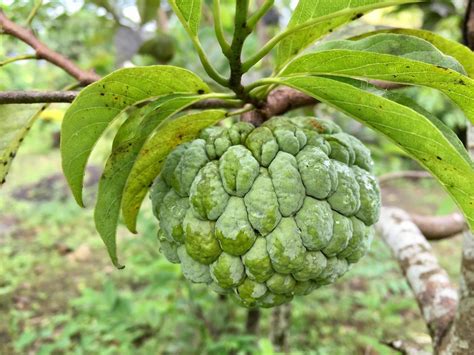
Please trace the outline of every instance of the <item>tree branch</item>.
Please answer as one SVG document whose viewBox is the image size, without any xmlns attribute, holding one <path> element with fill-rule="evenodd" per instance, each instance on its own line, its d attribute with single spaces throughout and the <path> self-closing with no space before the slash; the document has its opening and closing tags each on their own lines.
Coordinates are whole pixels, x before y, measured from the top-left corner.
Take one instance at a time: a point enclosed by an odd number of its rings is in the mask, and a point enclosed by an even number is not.
<svg viewBox="0 0 474 355">
<path fill-rule="evenodd" d="M 460 354 L 469 353 L 474 347 L 474 334 L 473 336 L 474 323 L 474 236 L 472 232 L 466 231 L 464 235 L 463 251 L 461 265 L 460 296 L 459 306 L 457 312 L 454 322 L 440 349 L 443 353 L 456 354 Z M 474 49 L 474 0 L 469 0 L 463 28 L 464 38 L 464 42 L 471 50 Z M 468 122 L 467 137 L 467 148 L 473 158 L 474 156 L 474 126 Z"/>
<path fill-rule="evenodd" d="M 463 250 L 461 266 L 461 271 L 460 288 L 459 292 L 460 296 L 459 304 L 454 321 L 449 333 L 445 338 L 439 349 L 439 353 L 444 354 L 470 354 L 474 346 L 474 292 L 474 238 L 472 233 L 467 231 L 464 236 Z"/>
<path fill-rule="evenodd" d="M 265 101 L 259 108 L 242 116 L 242 120 L 249 122 L 257 126 L 261 125 L 265 121 L 275 116 L 281 115 L 291 110 L 307 106 L 315 105 L 320 102 L 312 97 L 294 89 L 286 87 L 280 87 L 270 92 Z M 388 90 L 400 88 L 403 86 L 399 84 L 379 81 L 368 81 L 372 84 L 380 88 Z"/>
<path fill-rule="evenodd" d="M 415 214 L 411 214 L 410 217 L 413 222 L 420 230 L 427 240 L 440 240 L 449 238 L 457 235 L 468 229 L 468 226 L 463 215 L 460 213 L 454 213 L 444 216 L 426 216 Z"/>
<path fill-rule="evenodd" d="M 280 115 L 289 111 L 297 108 L 316 104 L 319 101 L 294 89 L 282 87 L 271 91 L 262 107 L 246 114 L 242 115 L 242 120 L 252 123 L 257 126 L 261 125 L 265 121 L 274 116 Z"/>
<path fill-rule="evenodd" d="M 51 103 L 55 102 L 64 103 L 69 103 L 73 101 L 76 96 L 77 96 L 78 92 L 74 91 L 8 91 L 4 92 L 0 92 L 0 104 L 21 104 L 44 103 Z"/>
<path fill-rule="evenodd" d="M 458 303 L 458 295 L 450 281 L 446 271 L 442 269 L 433 253 L 430 245 L 423 236 L 418 228 L 411 220 L 409 215 L 401 209 L 384 207 L 379 221 L 375 226 L 397 260 L 414 294 L 424 319 L 428 327 L 433 340 L 434 348 L 438 347 L 453 321 Z"/>
<path fill-rule="evenodd" d="M 466 231 L 464 235 L 463 252 L 461 266 L 460 293 L 460 299 L 457 313 L 449 334 L 445 339 L 441 347 L 442 352 L 448 354 L 469 354 L 474 348 L 474 283 L 474 236 L 472 232 Z M 465 44 L 472 50 L 474 49 L 474 0 L 469 0 L 463 28 Z M 474 158 L 474 126 L 468 122 L 467 139 L 467 146 L 472 158 Z"/>
<path fill-rule="evenodd" d="M 7 59 L 4 61 L 0 62 L 0 67 L 4 66 L 11 63 L 18 61 L 26 60 L 37 59 L 36 54 L 32 54 L 34 55 L 20 55 L 15 57 L 11 57 Z"/>
<path fill-rule="evenodd" d="M 6 92 L 0 92 L 0 104 L 21 104 L 44 103 L 71 103 L 80 92 L 74 91 L 8 91 Z M 191 106 L 191 108 L 196 109 L 227 108 L 238 108 L 242 106 L 241 102 L 218 99 L 208 99 L 196 103 Z"/>
<path fill-rule="evenodd" d="M 37 39 L 31 31 L 13 22 L 0 10 L 0 28 L 2 32 L 17 38 L 32 47 L 36 52 L 37 59 L 43 59 L 61 68 L 73 77 L 77 79 L 82 85 L 87 85 L 97 80 L 101 77 L 95 73 L 83 70 L 70 60 L 64 56 L 54 51 Z"/>
<path fill-rule="evenodd" d="M 228 54 L 224 53 L 228 58 L 230 69 L 230 75 L 227 86 L 234 91 L 238 98 L 243 100 L 248 103 L 251 103 L 258 107 L 259 102 L 250 96 L 242 84 L 242 77 L 244 73 L 242 66 L 242 50 L 245 41 L 250 34 L 251 30 L 248 25 L 247 18 L 248 14 L 249 0 L 236 0 L 235 5 L 234 33 L 230 47 L 230 51 Z"/>
</svg>

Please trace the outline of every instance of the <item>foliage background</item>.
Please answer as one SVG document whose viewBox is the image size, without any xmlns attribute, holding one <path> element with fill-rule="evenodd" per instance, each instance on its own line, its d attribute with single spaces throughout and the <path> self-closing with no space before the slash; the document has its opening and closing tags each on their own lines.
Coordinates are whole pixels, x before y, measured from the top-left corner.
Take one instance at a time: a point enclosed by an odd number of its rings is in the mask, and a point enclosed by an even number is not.
<svg viewBox="0 0 474 355">
<path fill-rule="evenodd" d="M 259 334 L 246 334 L 245 323 L 247 311 L 210 293 L 204 288 L 186 283 L 178 267 L 169 263 L 159 255 L 156 237 L 156 226 L 149 208 L 142 209 L 140 236 L 131 236 L 122 228 L 119 232 L 119 240 L 126 269 L 119 271 L 112 267 L 94 227 L 91 209 L 79 210 L 72 200 L 61 174 L 56 137 L 66 105 L 53 105 L 45 111 L 22 147 L 9 175 L 7 184 L 0 191 L 0 353 L 152 354 L 157 353 L 246 353 L 271 354 L 274 350 L 269 338 L 271 310 L 263 310 Z M 344 354 L 388 354 L 392 352 L 382 342 L 397 339 L 410 339 L 429 348 L 429 337 L 409 288 L 384 244 L 376 238 L 371 253 L 339 282 L 293 302 L 293 317 L 289 332 L 291 353 Z M 156 64 L 154 58 L 136 53 L 141 42 L 154 36 L 157 30 L 165 30 L 174 37 L 175 54 L 170 64 L 186 67 L 206 77 L 189 40 L 175 17 L 169 15 L 166 24 L 154 19 L 142 24 L 136 0 L 105 1 L 51 0 L 44 2 L 33 22 L 34 32 L 52 48 L 70 57 L 84 68 L 92 68 L 102 76 L 121 66 Z M 459 41 L 464 1 L 435 0 L 423 5 L 410 5 L 378 11 L 364 17 L 342 32 L 334 33 L 331 38 L 346 36 L 384 25 L 426 28 Z M 454 210 L 454 204 L 432 180 L 424 180 L 418 183 L 394 182 L 384 187 L 384 203 L 419 213 L 444 214 Z M 71 83 L 71 79 L 59 69 L 43 61 L 24 61 L 0 67 L 0 90 L 58 89 Z M 348 131 L 360 137 L 372 148 L 378 173 L 419 168 L 396 147 L 355 122 L 321 105 L 305 112 L 333 118 Z M 404 89 L 422 105 L 432 111 L 462 136 L 465 129 L 464 116 L 440 94 L 428 89 Z M 276 1 L 279 17 L 277 24 L 267 26 L 249 40 L 244 53 L 251 54 L 288 19 L 293 1 Z M 459 262 L 458 240 L 451 239 L 434 245 L 441 263 L 456 281 Z M 213 34 L 208 7 L 200 37 L 213 64 L 224 72 L 225 66 Z M 33 0 L 0 0 L 0 7 L 15 21 L 23 24 L 34 4 Z M 0 62 L 11 56 L 31 53 L 27 46 L 3 35 L 0 39 Z M 233 0 L 222 1 L 224 29 L 231 33 Z M 92 162 L 104 162 L 112 140 L 105 137 L 94 154 Z M 87 191 L 90 201 L 94 195 L 98 171 L 91 169 L 89 173 L 90 186 Z M 271 60 L 260 65 L 258 75 L 271 72 Z M 163 0 L 161 7 L 168 16 L 170 7 Z"/>
</svg>

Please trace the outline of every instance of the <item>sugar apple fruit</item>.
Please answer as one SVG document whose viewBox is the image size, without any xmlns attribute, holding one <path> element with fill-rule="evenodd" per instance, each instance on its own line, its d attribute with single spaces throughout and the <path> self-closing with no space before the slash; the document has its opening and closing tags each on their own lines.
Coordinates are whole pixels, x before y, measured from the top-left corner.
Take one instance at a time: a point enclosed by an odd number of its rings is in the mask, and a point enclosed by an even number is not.
<svg viewBox="0 0 474 355">
<path fill-rule="evenodd" d="M 198 139 L 178 146 L 168 155 L 151 190 L 153 211 L 160 224 L 159 237 L 161 251 L 170 262 L 181 264 L 184 277 L 192 282 L 208 284 L 217 293 L 230 293 L 242 304 L 249 307 L 271 307 L 288 302 L 296 295 L 307 295 L 318 287 L 332 283 L 341 276 L 367 252 L 373 236 L 373 224 L 378 220 L 380 209 L 380 190 L 371 172 L 373 164 L 369 151 L 359 140 L 345 133 L 334 123 L 310 117 L 290 118 L 276 117 L 257 128 L 248 123 L 239 122 L 229 128 L 211 127 L 204 130 Z"/>
<path fill-rule="evenodd" d="M 158 31 L 156 35 L 152 38 L 144 42 L 137 52 L 143 55 L 149 55 L 155 59 L 159 63 L 164 64 L 170 62 L 173 58 L 175 54 L 175 40 L 173 36 L 169 34 L 164 32 Z"/>
</svg>

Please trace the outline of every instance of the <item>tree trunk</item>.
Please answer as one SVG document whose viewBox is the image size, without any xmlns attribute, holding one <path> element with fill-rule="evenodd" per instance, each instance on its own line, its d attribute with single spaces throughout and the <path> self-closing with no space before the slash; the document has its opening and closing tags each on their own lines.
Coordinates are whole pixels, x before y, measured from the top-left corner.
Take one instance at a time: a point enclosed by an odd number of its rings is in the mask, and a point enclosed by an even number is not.
<svg viewBox="0 0 474 355">
<path fill-rule="evenodd" d="M 459 296 L 460 300 L 455 319 L 449 334 L 440 348 L 439 353 L 444 354 L 470 354 L 474 352 L 474 235 L 468 230 L 464 236 L 462 261 L 461 266 L 461 274 Z M 464 32 L 465 42 L 471 49 L 474 49 L 474 0 L 469 0 L 464 25 Z M 468 122 L 467 137 L 467 147 L 471 155 L 474 159 L 474 126 Z"/>
</svg>

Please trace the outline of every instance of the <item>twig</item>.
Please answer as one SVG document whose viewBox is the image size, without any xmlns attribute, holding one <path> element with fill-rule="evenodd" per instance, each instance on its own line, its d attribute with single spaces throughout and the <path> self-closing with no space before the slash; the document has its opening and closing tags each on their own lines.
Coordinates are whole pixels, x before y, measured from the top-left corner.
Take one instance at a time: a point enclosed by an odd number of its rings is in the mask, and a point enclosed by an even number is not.
<svg viewBox="0 0 474 355">
<path fill-rule="evenodd" d="M 444 216 L 427 216 L 415 214 L 410 214 L 411 219 L 417 226 L 428 241 L 429 240 L 438 240 L 450 238 L 466 230 L 468 226 L 463 215 L 459 213 L 454 213 Z M 431 174 L 425 171 L 402 171 L 398 172 L 388 173 L 379 177 L 379 184 L 382 186 L 394 180 L 401 179 L 416 180 L 429 178 L 433 178 Z"/>
<path fill-rule="evenodd" d="M 318 104 L 319 102 L 312 97 L 294 89 L 286 87 L 281 87 L 271 91 L 267 97 L 266 101 L 261 104 L 259 108 L 243 115 L 242 119 L 245 121 L 250 122 L 257 126 L 260 125 L 265 121 L 272 117 L 281 115 L 291 110 L 307 106 Z M 369 82 L 381 88 L 389 90 L 390 89 L 395 89 L 400 87 L 400 85 L 391 83 L 376 81 L 378 82 L 370 81 Z"/>
<path fill-rule="evenodd" d="M 7 91 L 5 92 L 0 92 L 0 104 L 20 104 L 43 103 L 69 103 L 73 101 L 80 92 L 74 91 Z M 238 100 L 207 99 L 206 99 L 192 105 L 191 108 L 196 109 L 227 108 L 238 108 L 242 107 L 242 102 Z"/>
<path fill-rule="evenodd" d="M 28 17 L 26 21 L 26 25 L 29 27 L 30 27 L 33 20 L 42 4 L 42 0 L 36 0 L 35 4 Z"/>
<path fill-rule="evenodd" d="M 403 179 L 416 180 L 428 178 L 432 178 L 432 175 L 426 171 L 413 171 L 409 170 L 407 171 L 403 171 L 388 173 L 383 175 L 378 178 L 379 184 L 382 185 L 397 179 Z"/>
<path fill-rule="evenodd" d="M 247 20 L 249 0 L 237 0 L 235 6 L 236 10 L 234 24 L 234 32 L 232 42 L 230 48 L 230 52 L 227 57 L 229 61 L 230 69 L 230 77 L 228 83 L 228 87 L 232 89 L 236 93 L 237 97 L 249 103 L 253 103 L 256 107 L 258 103 L 251 98 L 242 84 L 242 76 L 244 72 L 242 66 L 242 60 L 241 56 L 244 43 L 246 39 L 250 34 L 251 30 L 248 26 Z"/>
<path fill-rule="evenodd" d="M 237 108 L 242 107 L 242 103 L 239 101 L 226 100 L 216 99 L 206 99 L 208 100 L 203 100 L 192 105 L 191 108 L 194 109 L 201 109 L 222 108 Z"/>
<path fill-rule="evenodd" d="M 0 10 L 0 28 L 2 32 L 17 38 L 32 47 L 36 52 L 36 57 L 39 59 L 43 59 L 61 68 L 73 77 L 77 79 L 82 85 L 87 85 L 95 81 L 99 80 L 100 76 L 95 73 L 82 70 L 73 62 L 64 56 L 52 50 L 36 38 L 32 32 L 13 22 Z"/>
<path fill-rule="evenodd" d="M 4 92 L 0 92 L 0 104 L 20 104 L 43 103 L 51 103 L 55 102 L 64 103 L 69 103 L 73 101 L 76 96 L 77 96 L 78 92 L 74 91 L 9 91 Z"/>
<path fill-rule="evenodd" d="M 213 0 L 213 19 L 215 32 L 217 40 L 221 47 L 223 53 L 226 57 L 230 56 L 230 50 L 231 52 L 230 46 L 225 37 L 221 21 L 220 0 Z"/>
<path fill-rule="evenodd" d="M 254 108 L 251 104 L 247 104 L 247 105 L 239 109 L 227 112 L 226 117 L 239 116 L 244 114 L 248 112 L 250 112 L 254 110 Z"/>
<path fill-rule="evenodd" d="M 259 6 L 259 8 L 248 20 L 247 25 L 248 23 L 249 28 L 253 29 L 261 18 L 265 15 L 274 4 L 274 0 L 265 0 L 265 2 Z"/>
<path fill-rule="evenodd" d="M 439 345 L 454 319 L 458 302 L 458 295 L 450 281 L 446 271 L 442 269 L 433 253 L 430 245 L 415 224 L 411 220 L 409 215 L 401 209 L 384 207 L 382 211 L 381 217 L 376 227 L 382 237 L 391 250 L 399 264 L 415 296 L 422 314 L 429 329 L 435 349 Z"/>
<path fill-rule="evenodd" d="M 284 87 L 273 90 L 268 96 L 266 101 L 261 108 L 248 113 L 244 114 L 242 118 L 245 121 L 250 122 L 257 126 L 262 124 L 266 120 L 274 116 L 276 116 L 297 108 L 316 104 L 318 101 L 313 98 L 294 89 Z"/>
<path fill-rule="evenodd" d="M 0 62 L 0 67 L 18 61 L 33 59 L 37 59 L 37 57 L 35 54 L 32 54 L 28 55 L 21 55 L 14 57 L 8 58 L 7 60 Z"/>
<path fill-rule="evenodd" d="M 427 240 L 440 240 L 450 238 L 460 234 L 468 229 L 468 226 L 463 215 L 460 213 L 453 213 L 445 216 L 426 216 L 415 214 L 410 215 L 411 220 L 415 223 Z"/>
</svg>

